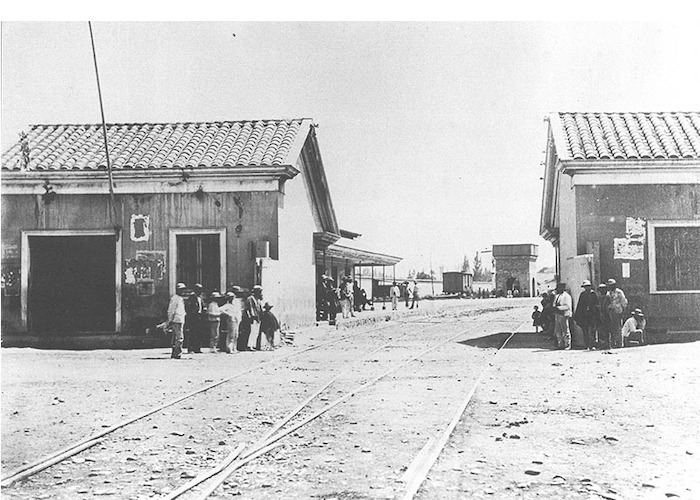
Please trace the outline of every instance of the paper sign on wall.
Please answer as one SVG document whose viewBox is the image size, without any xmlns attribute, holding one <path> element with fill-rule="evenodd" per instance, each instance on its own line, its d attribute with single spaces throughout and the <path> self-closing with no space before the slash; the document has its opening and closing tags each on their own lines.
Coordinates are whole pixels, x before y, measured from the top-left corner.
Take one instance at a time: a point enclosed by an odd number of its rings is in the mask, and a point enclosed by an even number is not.
<svg viewBox="0 0 700 500">
<path fill-rule="evenodd" d="M 641 218 L 626 217 L 626 238 L 630 240 L 639 241 L 643 244 L 645 241 L 646 232 L 645 225 L 645 220 Z"/>
<path fill-rule="evenodd" d="M 644 244 L 636 240 L 630 240 L 626 238 L 614 238 L 614 259 L 635 260 L 644 260 Z"/>
<path fill-rule="evenodd" d="M 622 278 L 630 278 L 630 263 L 628 262 L 623 262 L 622 265 Z"/>
</svg>

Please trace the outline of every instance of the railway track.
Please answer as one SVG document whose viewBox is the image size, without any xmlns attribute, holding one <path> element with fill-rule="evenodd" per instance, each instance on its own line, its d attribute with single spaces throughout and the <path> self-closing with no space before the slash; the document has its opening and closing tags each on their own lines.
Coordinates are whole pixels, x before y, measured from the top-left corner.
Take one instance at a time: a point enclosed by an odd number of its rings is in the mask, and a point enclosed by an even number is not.
<svg viewBox="0 0 700 500">
<path fill-rule="evenodd" d="M 507 313 L 493 313 L 495 317 L 484 318 L 474 317 L 447 319 L 440 323 L 404 322 L 400 325 L 386 324 L 366 330 L 362 330 L 298 351 L 287 354 L 204 387 L 117 424 L 102 432 L 79 441 L 3 478 L 3 492 L 30 498 L 46 484 L 52 469 L 59 467 L 61 472 L 52 476 L 61 483 L 50 498 L 74 498 L 118 494 L 108 485 L 120 483 L 115 479 L 104 480 L 104 476 L 122 472 L 143 484 L 150 497 L 177 498 L 206 498 L 220 490 L 223 483 L 252 460 L 275 453 L 282 458 L 284 450 L 294 451 L 294 441 L 304 440 L 299 432 L 316 424 L 320 418 L 358 395 L 371 392 L 380 381 L 387 381 L 403 372 L 410 376 L 425 372 L 414 365 L 428 360 L 432 354 L 452 347 L 457 340 L 486 332 L 485 324 L 496 323 L 499 331 L 508 322 Z M 203 423 L 193 419 L 187 436 L 175 432 L 159 438 L 148 429 L 159 429 L 170 421 L 187 420 L 187 412 L 200 407 L 222 414 L 232 410 L 230 399 L 235 395 L 245 398 L 246 386 L 240 386 L 226 394 L 228 385 L 247 378 L 256 378 L 253 392 L 274 394 L 270 388 L 296 370 L 311 374 L 304 382 L 304 401 L 291 411 L 282 404 L 252 415 L 253 422 L 213 417 L 222 425 L 206 423 L 213 432 L 202 432 Z M 198 455 L 199 463 L 178 476 L 176 467 L 149 468 L 157 474 L 143 474 L 149 467 L 151 457 L 164 464 L 179 463 L 189 455 Z M 321 361 L 313 358 L 313 353 L 337 349 L 331 356 L 335 370 L 314 370 Z M 100 457 L 116 457 L 131 467 L 107 467 L 101 475 Z M 357 357 L 355 337 L 362 335 L 362 346 L 374 345 L 374 348 Z M 75 460 L 75 456 L 93 447 L 98 448 L 89 461 Z M 473 394 L 487 364 L 476 367 L 480 374 L 471 378 Z M 77 485 L 101 480 L 105 486 L 91 488 Z M 413 475 L 406 494 L 414 487 L 417 475 Z M 275 424 L 270 415 L 286 415 Z M 169 479 L 161 482 L 156 476 L 159 471 Z M 136 492 L 124 498 L 142 498 Z M 261 497 L 268 497 L 263 484 Z M 268 430 L 259 438 L 261 427 Z M 172 435 L 180 444 L 170 443 Z M 172 482 L 181 483 L 173 489 Z"/>
</svg>

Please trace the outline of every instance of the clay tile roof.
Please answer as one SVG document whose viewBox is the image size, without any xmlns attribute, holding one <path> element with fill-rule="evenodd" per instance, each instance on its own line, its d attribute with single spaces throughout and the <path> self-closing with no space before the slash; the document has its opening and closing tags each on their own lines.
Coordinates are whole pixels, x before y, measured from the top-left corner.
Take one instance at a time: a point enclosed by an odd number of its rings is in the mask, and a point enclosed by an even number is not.
<svg viewBox="0 0 700 500">
<path fill-rule="evenodd" d="M 598 160 L 614 161 L 619 160 L 633 160 L 646 161 L 674 159 L 700 159 L 700 112 L 646 113 L 579 113 L 559 113 L 550 120 L 555 136 L 560 138 L 557 147 L 560 158 L 568 160 L 581 160 L 585 161 Z"/>
<path fill-rule="evenodd" d="M 283 120 L 239 121 L 198 123 L 132 124 L 107 124 L 107 135 L 112 169 L 204 168 L 246 166 L 277 166 L 297 161 L 289 156 L 302 128 L 302 119 Z M 102 129 L 100 124 L 76 125 L 57 124 L 53 125 L 32 125 L 24 138 L 2 154 L 2 170 L 14 171 L 77 170 L 96 170 L 107 169 Z"/>
</svg>

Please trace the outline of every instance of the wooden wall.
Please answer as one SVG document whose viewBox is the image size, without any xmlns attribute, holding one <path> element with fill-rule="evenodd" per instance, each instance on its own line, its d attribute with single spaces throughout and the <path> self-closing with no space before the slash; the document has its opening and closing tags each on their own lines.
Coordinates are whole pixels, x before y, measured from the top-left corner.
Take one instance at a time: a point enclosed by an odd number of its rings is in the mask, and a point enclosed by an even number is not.
<svg viewBox="0 0 700 500">
<path fill-rule="evenodd" d="M 678 294 L 650 294 L 649 279 L 648 247 L 645 243 L 644 260 L 627 260 L 615 259 L 613 250 L 614 238 L 625 238 L 627 217 L 642 218 L 646 220 L 700 220 L 700 185 L 599 185 L 595 186 L 576 186 L 577 244 L 578 255 L 586 253 L 587 243 L 600 242 L 600 266 L 601 282 L 611 277 L 616 279 L 630 300 L 630 306 L 643 308 L 649 318 L 650 325 L 657 325 L 661 328 L 685 328 L 700 327 L 700 293 Z M 622 278 L 622 262 L 630 263 L 630 278 Z"/>
<path fill-rule="evenodd" d="M 154 280 L 154 294 L 149 296 L 138 295 L 135 285 L 123 283 L 122 294 L 122 332 L 140 334 L 148 327 L 164 319 L 169 295 L 168 268 L 175 263 L 167 262 L 170 229 L 227 228 L 227 272 L 226 283 L 249 287 L 254 284 L 255 261 L 253 257 L 251 243 L 263 240 L 270 241 L 270 257 L 278 258 L 278 209 L 280 193 L 276 191 L 259 192 L 117 195 L 116 202 L 119 225 L 123 228 L 121 236 L 122 265 L 135 258 L 138 251 L 162 251 L 166 257 L 164 277 Z M 64 230 L 111 229 L 109 196 L 103 195 L 63 195 L 59 194 L 48 204 L 40 197 L 29 195 L 3 195 L 2 200 L 2 273 L 20 269 L 21 230 Z M 19 297 L 2 297 L 2 331 L 17 332 L 20 326 Z M 150 236 L 147 241 L 131 241 L 129 228 L 132 214 L 150 215 Z"/>
</svg>

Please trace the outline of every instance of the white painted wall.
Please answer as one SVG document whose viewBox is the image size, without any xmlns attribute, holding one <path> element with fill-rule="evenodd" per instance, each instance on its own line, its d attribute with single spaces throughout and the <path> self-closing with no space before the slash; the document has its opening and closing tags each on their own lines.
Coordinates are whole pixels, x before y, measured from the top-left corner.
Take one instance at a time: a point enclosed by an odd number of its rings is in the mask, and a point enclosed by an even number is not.
<svg viewBox="0 0 700 500">
<path fill-rule="evenodd" d="M 565 282 L 571 287 L 571 282 L 575 275 L 573 257 L 578 254 L 576 237 L 576 214 L 575 189 L 571 177 L 567 175 L 559 175 L 559 184 L 558 211 L 560 232 L 559 240 L 561 260 L 560 264 L 561 268 L 561 281 Z"/>
<path fill-rule="evenodd" d="M 320 230 L 317 225 L 308 185 L 307 173 L 301 159 L 297 166 L 302 172 L 285 184 L 284 194 L 280 194 L 278 214 L 279 260 L 264 259 L 263 263 L 262 282 L 264 298 L 275 306 L 273 310 L 281 324 L 291 328 L 312 324 L 315 320 L 315 258 L 313 244 L 313 233 Z"/>
</svg>

